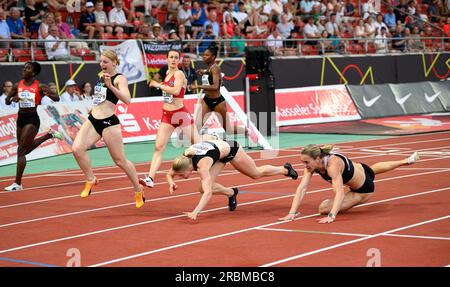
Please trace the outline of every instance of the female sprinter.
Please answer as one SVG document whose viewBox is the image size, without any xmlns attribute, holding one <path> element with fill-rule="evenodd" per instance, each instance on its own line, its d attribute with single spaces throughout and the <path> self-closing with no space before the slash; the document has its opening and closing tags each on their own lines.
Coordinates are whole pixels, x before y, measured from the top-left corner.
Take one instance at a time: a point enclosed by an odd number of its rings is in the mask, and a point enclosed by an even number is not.
<svg viewBox="0 0 450 287">
<path fill-rule="evenodd" d="M 179 126 L 184 137 L 190 139 L 190 143 L 192 144 L 198 141 L 198 133 L 193 124 L 194 122 L 191 115 L 184 105 L 184 97 L 186 89 L 187 80 L 184 74 L 178 67 L 180 60 L 180 52 L 176 50 L 170 50 L 167 55 L 168 70 L 163 83 L 152 80 L 148 86 L 154 87 L 162 90 L 164 103 L 163 108 L 163 113 L 160 126 L 157 133 L 154 152 L 152 158 L 150 169 L 148 175 L 145 179 L 138 179 L 141 184 L 148 187 L 153 187 L 156 173 L 161 164 L 163 153 L 174 130 Z"/>
<path fill-rule="evenodd" d="M 327 199 L 322 202 L 319 207 L 319 213 L 329 215 L 319 220 L 319 223 L 330 223 L 334 221 L 338 212 L 344 212 L 357 205 L 367 202 L 375 190 L 374 181 L 375 175 L 389 171 L 404 165 L 412 164 L 419 160 L 419 155 L 416 151 L 406 159 L 397 161 L 381 162 L 375 164 L 370 167 L 362 163 L 353 162 L 343 155 L 335 153 L 331 153 L 333 146 L 329 145 L 321 147 L 318 145 L 308 145 L 302 150 L 300 160 L 307 166 L 304 170 L 302 179 L 296 191 L 289 214 L 279 220 L 293 220 L 298 215 L 297 211 L 306 191 L 314 172 L 318 173 L 321 177 L 332 184 L 335 195 L 333 199 Z M 345 190 L 344 185 L 347 187 Z"/>
<path fill-rule="evenodd" d="M 212 112 L 216 112 L 220 114 L 224 130 L 229 134 L 246 134 L 251 130 L 247 130 L 243 127 L 231 126 L 231 125 L 227 116 L 227 108 L 225 98 L 220 93 L 220 89 L 222 82 L 221 69 L 215 62 L 218 52 L 218 48 L 214 42 L 204 51 L 203 60 L 208 67 L 208 69 L 196 71 L 201 75 L 201 81 L 202 85 L 196 85 L 195 88 L 204 90 L 205 95 L 201 103 L 202 107 L 201 118 L 196 120 L 197 127 L 202 127 Z M 257 142 L 257 138 L 251 140 Z"/>
<path fill-rule="evenodd" d="M 103 75 L 94 88 L 94 93 L 92 102 L 94 106 L 88 118 L 83 124 L 74 141 L 72 148 L 74 156 L 80 167 L 86 176 L 86 181 L 84 189 L 81 193 L 81 198 L 89 197 L 93 187 L 99 182 L 93 173 L 90 159 L 87 153 L 87 149 L 103 138 L 106 145 L 112 158 L 118 167 L 124 170 L 133 185 L 135 192 L 136 208 L 143 207 L 145 200 L 142 189 L 139 183 L 135 167 L 125 156 L 120 124 L 118 118 L 114 113 L 116 105 L 119 99 L 123 102 L 127 104 L 131 103 L 131 98 L 126 77 L 121 74 L 116 72 L 116 67 L 120 64 L 116 53 L 112 50 L 106 50 L 101 54 L 100 65 Z"/>
<path fill-rule="evenodd" d="M 23 79 L 18 83 L 15 84 L 5 100 L 6 105 L 10 105 L 13 102 L 17 102 L 19 106 L 17 121 L 17 141 L 18 145 L 17 152 L 17 165 L 15 182 L 4 189 L 7 191 L 18 191 L 24 189 L 21 182 L 26 163 L 27 165 L 26 155 L 32 151 L 45 141 L 53 137 L 62 140 L 62 135 L 57 132 L 50 129 L 46 135 L 35 139 L 40 127 L 40 119 L 37 112 L 37 106 L 40 104 L 42 97 L 47 96 L 55 101 L 60 100 L 58 96 L 50 91 L 47 85 L 41 84 L 35 77 L 41 72 L 41 65 L 37 62 L 28 62 L 23 65 L 22 75 Z"/>
<path fill-rule="evenodd" d="M 236 199 L 238 192 L 238 188 L 227 188 L 215 182 L 217 176 L 228 162 L 241 173 L 253 179 L 276 175 L 284 175 L 290 177 L 295 180 L 299 176 L 290 163 L 277 167 L 268 165 L 257 167 L 254 161 L 243 149 L 236 141 L 214 140 L 196 143 L 185 150 L 182 156 L 177 157 L 173 162 L 172 169 L 168 172 L 167 177 L 170 193 L 173 193 L 177 186 L 173 179 L 176 175 L 187 179 L 196 170 L 199 174 L 201 183 L 199 191 L 203 194 L 196 208 L 191 212 L 186 213 L 189 218 L 195 220 L 206 205 L 214 193 L 229 196 L 229 211 L 235 210 L 237 203 Z"/>
</svg>

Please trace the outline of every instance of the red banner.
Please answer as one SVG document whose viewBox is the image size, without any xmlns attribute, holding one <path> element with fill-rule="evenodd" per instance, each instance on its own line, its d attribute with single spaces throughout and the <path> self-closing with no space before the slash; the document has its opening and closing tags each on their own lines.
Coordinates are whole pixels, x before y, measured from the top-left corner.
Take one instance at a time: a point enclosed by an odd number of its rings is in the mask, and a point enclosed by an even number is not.
<svg viewBox="0 0 450 287">
<path fill-rule="evenodd" d="M 306 88 L 287 89 L 276 91 L 277 126 L 281 126 L 301 124 L 330 122 L 339 121 L 354 120 L 361 119 L 354 104 L 344 85 L 333 86 Z"/>
</svg>

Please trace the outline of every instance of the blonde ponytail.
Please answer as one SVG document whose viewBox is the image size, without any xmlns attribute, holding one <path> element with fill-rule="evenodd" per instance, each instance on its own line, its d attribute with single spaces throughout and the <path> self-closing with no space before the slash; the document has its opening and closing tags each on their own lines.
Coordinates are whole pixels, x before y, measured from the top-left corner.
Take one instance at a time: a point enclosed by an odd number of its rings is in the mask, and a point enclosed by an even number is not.
<svg viewBox="0 0 450 287">
<path fill-rule="evenodd" d="M 311 144 L 306 146 L 305 146 L 301 153 L 301 154 L 310 156 L 311 158 L 315 159 L 319 157 L 322 158 L 325 156 L 330 154 L 334 147 L 333 145 L 326 145 L 322 146 Z"/>
<path fill-rule="evenodd" d="M 190 147 L 183 152 L 183 156 L 190 158 L 191 158 L 196 155 L 195 149 L 194 149 L 191 147 Z"/>
</svg>

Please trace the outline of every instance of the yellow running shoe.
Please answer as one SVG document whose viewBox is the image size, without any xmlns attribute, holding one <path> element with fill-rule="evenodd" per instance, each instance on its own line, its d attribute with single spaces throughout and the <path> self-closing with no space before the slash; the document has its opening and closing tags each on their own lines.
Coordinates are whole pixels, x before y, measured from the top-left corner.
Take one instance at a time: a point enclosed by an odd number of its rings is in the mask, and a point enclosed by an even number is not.
<svg viewBox="0 0 450 287">
<path fill-rule="evenodd" d="M 142 187 L 140 192 L 135 192 L 136 208 L 139 208 L 143 206 L 145 202 L 145 197 L 143 196 L 143 192 Z"/>
<path fill-rule="evenodd" d="M 87 181 L 86 180 L 85 186 L 83 190 L 80 195 L 83 199 L 84 198 L 88 197 L 91 193 L 93 187 L 99 183 L 99 181 L 96 177 L 93 182 Z"/>
</svg>

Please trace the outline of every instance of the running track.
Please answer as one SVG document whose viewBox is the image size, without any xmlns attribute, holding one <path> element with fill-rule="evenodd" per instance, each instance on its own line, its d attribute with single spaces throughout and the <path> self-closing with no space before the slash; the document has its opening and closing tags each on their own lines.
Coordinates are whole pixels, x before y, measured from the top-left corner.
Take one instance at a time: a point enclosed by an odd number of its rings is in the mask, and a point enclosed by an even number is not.
<svg viewBox="0 0 450 287">
<path fill-rule="evenodd" d="M 402 159 L 415 150 L 422 151 L 420 163 L 376 176 L 376 192 L 369 202 L 338 216 L 337 221 L 327 225 L 317 224 L 317 208 L 321 201 L 332 196 L 331 186 L 315 175 L 300 210 L 302 215 L 294 221 L 277 221 L 289 211 L 293 194 L 299 182 L 286 177 L 275 177 L 252 180 L 238 173 L 229 167 L 219 177 L 218 181 L 226 186 L 238 186 L 241 190 L 238 200 L 239 204 L 235 212 L 228 212 L 226 197 L 215 195 L 197 221 L 190 221 L 181 213 L 193 210 L 201 195 L 196 192 L 199 181 L 197 177 L 179 181 L 179 188 L 174 195 L 169 195 L 163 172 L 158 174 L 156 188 L 146 190 L 147 202 L 143 208 L 135 209 L 132 188 L 125 175 L 113 166 L 94 169 L 101 181 L 89 198 L 81 200 L 79 193 L 83 186 L 83 177 L 80 170 L 26 175 L 24 179 L 25 190 L 18 192 L 0 192 L 0 266 L 66 266 L 73 257 L 74 251 L 79 252 L 81 266 L 330 266 L 366 266 L 376 255 L 380 266 L 445 266 L 450 264 L 450 156 L 450 132 L 435 133 L 337 144 L 341 151 L 355 161 L 370 164 L 381 161 Z M 249 153 L 260 164 L 282 165 L 289 160 L 299 172 L 302 167 L 299 161 L 299 147 L 279 151 L 278 155 L 270 159 L 260 157 L 260 152 Z M 9 185 L 13 177 L 0 177 L 1 186 Z M 145 173 L 149 165 L 137 165 L 138 172 Z M 170 162 L 163 162 L 161 170 L 168 170 Z"/>
</svg>

